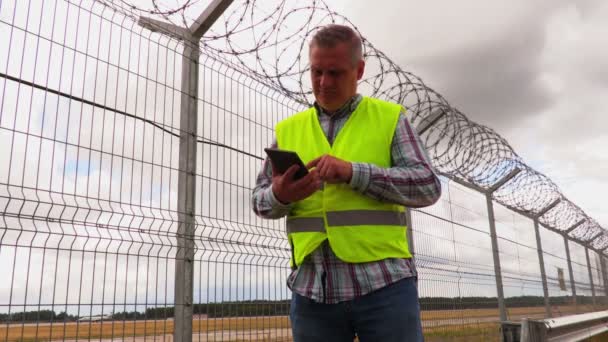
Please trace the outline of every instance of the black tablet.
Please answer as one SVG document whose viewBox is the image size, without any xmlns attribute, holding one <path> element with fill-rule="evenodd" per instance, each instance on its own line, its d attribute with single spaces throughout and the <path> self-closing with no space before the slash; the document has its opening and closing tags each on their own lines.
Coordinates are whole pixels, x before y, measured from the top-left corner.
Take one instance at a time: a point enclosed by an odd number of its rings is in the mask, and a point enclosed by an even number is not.
<svg viewBox="0 0 608 342">
<path fill-rule="evenodd" d="M 305 165 L 299 157 L 296 152 L 292 151 L 278 149 L 268 148 L 264 149 L 267 154 L 273 165 L 281 174 L 286 172 L 292 165 L 299 165 L 300 167 L 296 172 L 294 176 L 294 180 L 300 179 L 308 174 L 308 170 Z"/>
</svg>

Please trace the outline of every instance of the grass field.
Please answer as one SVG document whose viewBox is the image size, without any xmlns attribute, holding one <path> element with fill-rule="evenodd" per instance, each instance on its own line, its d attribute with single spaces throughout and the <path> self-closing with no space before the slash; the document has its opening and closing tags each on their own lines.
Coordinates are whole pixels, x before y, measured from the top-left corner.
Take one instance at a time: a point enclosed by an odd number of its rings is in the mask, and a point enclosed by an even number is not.
<svg viewBox="0 0 608 342">
<path fill-rule="evenodd" d="M 150 320 L 146 321 L 113 321 L 94 323 L 83 322 L 79 323 L 72 322 L 51 324 L 47 323 L 35 324 L 13 324 L 0 326 L 0 341 L 41 341 L 70 339 L 108 339 L 112 338 L 120 339 L 124 337 L 166 335 L 172 335 L 174 327 L 174 320 L 161 320 L 155 321 Z M 290 327 L 288 317 L 281 316 L 277 317 L 251 317 L 193 320 L 193 333 L 204 333 L 229 330 L 234 331 L 279 329 Z"/>
<path fill-rule="evenodd" d="M 478 309 L 456 310 L 443 310 L 421 311 L 422 321 L 429 320 L 453 319 L 470 318 L 480 318 L 497 317 L 499 316 L 499 312 L 497 308 L 493 309 Z M 517 308 L 508 308 L 508 315 L 516 317 L 524 316 L 531 317 L 542 317 L 545 313 L 545 307 L 517 307 Z M 552 306 L 552 309 L 554 316 L 562 316 L 575 314 L 575 306 Z M 599 310 L 599 308 L 595 309 L 591 306 L 578 305 L 579 312 L 590 312 Z"/>
<path fill-rule="evenodd" d="M 8 337 L 6 333 L 6 326 L 0 329 L 0 341 L 21 341 L 25 342 L 54 340 L 99 339 L 121 339 L 137 336 L 143 341 L 143 336 L 154 336 L 171 335 L 173 331 L 173 321 L 156 321 L 156 330 L 153 322 L 149 321 L 146 325 L 144 322 L 130 323 L 115 322 L 114 326 L 109 322 L 90 324 L 86 323 L 78 325 L 73 323 L 54 325 L 51 336 L 50 325 L 36 327 L 35 325 L 17 326 L 11 326 L 8 330 Z M 242 341 L 253 340 L 253 338 L 239 338 L 239 331 L 247 330 L 256 331 L 281 329 L 275 337 L 270 334 L 262 334 L 261 338 L 254 338 L 259 341 L 289 341 L 289 326 L 287 317 L 279 317 L 270 320 L 258 318 L 234 319 L 225 319 L 199 325 L 197 321 L 194 321 L 193 329 L 194 333 L 208 333 L 214 331 L 229 330 L 233 332 L 231 336 L 221 335 L 215 335 L 203 336 L 202 340 L 235 341 Z M 480 341 L 498 341 L 498 323 L 484 323 L 482 324 L 475 324 L 455 325 L 425 329 L 425 336 L 427 341 Z"/>
<path fill-rule="evenodd" d="M 21 341 L 25 342 L 36 341 L 90 339 L 123 339 L 123 337 L 172 335 L 174 327 L 173 320 L 146 321 L 111 321 L 96 323 L 78 323 L 72 322 L 64 323 L 16 324 L 0 325 L 0 341 Z M 472 309 L 470 310 L 442 310 L 422 312 L 425 337 L 429 341 L 498 341 L 498 309 Z M 244 317 L 209 319 L 198 319 L 193 321 L 193 333 L 203 336 L 200 340 L 211 340 L 238 341 L 255 339 L 261 341 L 282 341 L 289 340 L 289 319 L 283 315 L 273 317 Z M 543 317 L 545 307 L 509 308 L 509 317 L 514 320 L 524 317 Z M 553 307 L 553 311 L 563 315 L 574 313 L 574 307 Z M 580 311 L 590 311 L 591 308 L 579 306 Z"/>
</svg>

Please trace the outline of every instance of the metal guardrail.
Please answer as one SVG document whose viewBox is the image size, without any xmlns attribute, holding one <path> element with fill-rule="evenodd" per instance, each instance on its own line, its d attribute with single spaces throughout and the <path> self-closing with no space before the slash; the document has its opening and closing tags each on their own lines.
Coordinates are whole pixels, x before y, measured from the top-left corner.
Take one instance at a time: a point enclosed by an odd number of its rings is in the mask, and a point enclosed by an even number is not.
<svg viewBox="0 0 608 342">
<path fill-rule="evenodd" d="M 608 332 L 608 311 L 596 312 L 562 317 L 538 320 L 523 319 L 521 323 L 513 322 L 503 322 L 502 327 L 502 340 L 505 342 L 533 342 L 548 341 L 553 342 L 580 341 L 603 333 Z"/>
</svg>

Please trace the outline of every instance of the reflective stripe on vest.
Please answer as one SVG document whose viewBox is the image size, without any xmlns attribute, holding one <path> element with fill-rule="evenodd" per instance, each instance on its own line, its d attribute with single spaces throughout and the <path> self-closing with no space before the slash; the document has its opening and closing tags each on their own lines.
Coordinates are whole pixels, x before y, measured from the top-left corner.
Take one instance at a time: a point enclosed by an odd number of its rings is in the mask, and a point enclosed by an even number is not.
<svg viewBox="0 0 608 342">
<path fill-rule="evenodd" d="M 365 210 L 351 210 L 349 211 L 340 211 L 326 212 L 329 227 L 350 226 L 377 225 L 390 226 L 405 226 L 406 223 L 405 212 Z M 325 226 L 323 218 L 319 217 L 301 217 L 297 218 L 291 218 L 287 220 L 287 233 L 306 232 L 325 232 Z"/>
<path fill-rule="evenodd" d="M 324 222 L 323 218 L 319 217 L 300 217 L 296 218 L 288 218 L 286 224 L 287 234 L 298 232 L 325 232 Z"/>
</svg>

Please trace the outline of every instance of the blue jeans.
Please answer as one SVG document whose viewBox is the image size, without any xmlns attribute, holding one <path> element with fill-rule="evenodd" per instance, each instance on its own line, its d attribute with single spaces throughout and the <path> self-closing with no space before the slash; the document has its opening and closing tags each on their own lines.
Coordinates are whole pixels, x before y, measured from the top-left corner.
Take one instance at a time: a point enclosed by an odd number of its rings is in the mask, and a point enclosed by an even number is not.
<svg viewBox="0 0 608 342">
<path fill-rule="evenodd" d="M 343 302 L 336 304 L 326 304 L 318 303 L 295 293 L 292 294 L 290 314 L 294 342 L 352 342 L 356 334 L 361 342 L 414 342 L 423 341 L 418 296 L 415 278 L 410 276 L 386 287 L 351 301 Z"/>
</svg>

